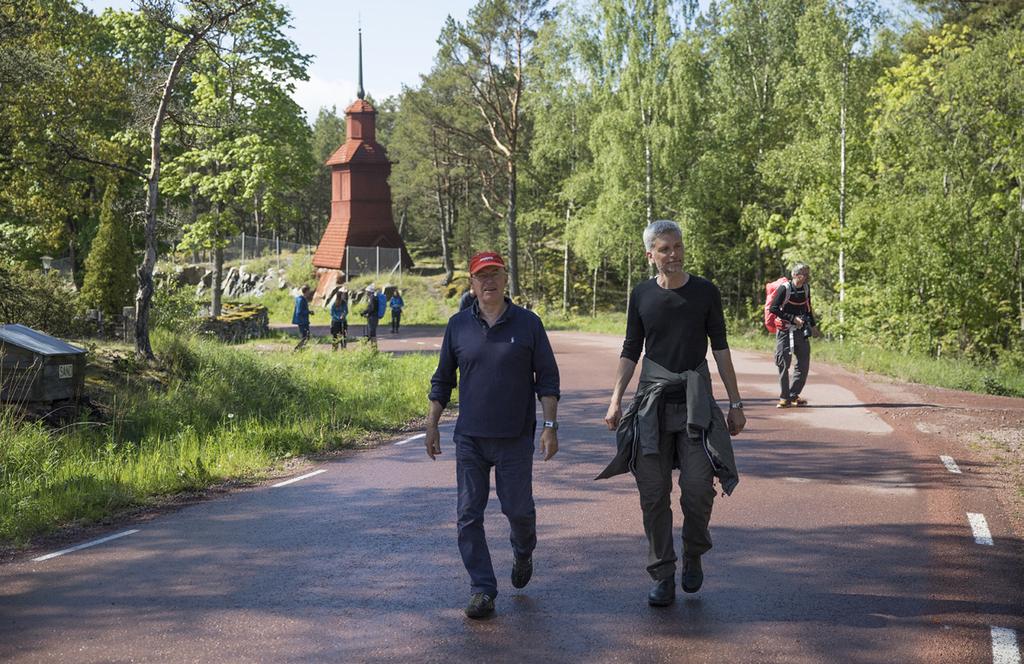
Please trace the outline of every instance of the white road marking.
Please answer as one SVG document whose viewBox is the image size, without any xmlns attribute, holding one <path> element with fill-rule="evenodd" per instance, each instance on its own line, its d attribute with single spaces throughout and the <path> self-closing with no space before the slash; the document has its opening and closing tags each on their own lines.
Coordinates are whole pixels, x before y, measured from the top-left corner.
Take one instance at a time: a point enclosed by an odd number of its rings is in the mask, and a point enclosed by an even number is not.
<svg viewBox="0 0 1024 664">
<path fill-rule="evenodd" d="M 304 475 L 297 477 L 272 485 L 272 488 L 278 488 L 315 476 L 322 473 L 326 472 L 326 469 L 321 469 Z"/>
<path fill-rule="evenodd" d="M 976 543 L 983 545 L 993 545 L 994 543 L 986 520 L 984 515 L 976 513 L 967 513 L 967 514 L 974 537 Z"/>
<path fill-rule="evenodd" d="M 394 443 L 394 445 L 399 446 L 404 445 L 408 443 L 421 438 L 425 438 L 426 433 L 421 433 L 416 435 L 415 435 L 404 440 Z"/>
<path fill-rule="evenodd" d="M 92 541 L 81 544 L 65 549 L 45 555 L 34 558 L 33 562 L 40 562 L 66 554 L 97 545 L 113 540 L 121 538 L 134 533 L 139 532 L 137 528 Z"/>
<path fill-rule="evenodd" d="M 417 340 L 417 345 L 426 345 L 426 342 L 418 341 Z"/>
<path fill-rule="evenodd" d="M 951 473 L 958 474 L 962 474 L 961 471 L 953 458 L 949 456 L 945 455 L 940 455 L 941 460 L 947 469 Z"/>
<path fill-rule="evenodd" d="M 992 658 L 993 664 L 1021 664 L 1020 651 L 1016 632 L 1011 629 L 992 626 L 991 629 L 992 651 Z"/>
<path fill-rule="evenodd" d="M 435 342 L 434 347 L 436 348 L 440 348 L 441 346 L 440 344 L 436 344 Z"/>
</svg>

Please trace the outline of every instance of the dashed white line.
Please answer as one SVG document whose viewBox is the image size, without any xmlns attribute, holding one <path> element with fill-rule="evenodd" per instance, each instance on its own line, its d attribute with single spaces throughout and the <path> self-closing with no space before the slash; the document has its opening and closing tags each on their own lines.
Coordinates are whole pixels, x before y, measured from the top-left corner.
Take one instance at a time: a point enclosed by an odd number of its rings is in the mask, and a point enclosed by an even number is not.
<svg viewBox="0 0 1024 664">
<path fill-rule="evenodd" d="M 40 562 L 83 549 L 101 544 L 113 540 L 121 538 L 134 533 L 139 532 L 137 528 L 126 531 L 88 542 L 55 552 L 34 558 L 33 562 Z"/>
<path fill-rule="evenodd" d="M 1015 631 L 1011 629 L 998 627 L 991 627 L 992 655 L 993 664 L 1020 664 L 1021 660 L 1017 636 Z"/>
<path fill-rule="evenodd" d="M 321 469 L 307 474 L 303 475 L 272 485 L 272 488 L 278 488 L 315 476 L 322 473 L 326 472 L 326 469 Z"/>
<path fill-rule="evenodd" d="M 404 445 L 408 443 L 421 438 L 425 438 L 426 433 L 421 433 L 416 435 L 415 435 L 404 440 L 394 443 L 394 445 L 399 446 Z"/>
<path fill-rule="evenodd" d="M 945 455 L 940 455 L 941 460 L 947 469 L 950 473 L 959 474 L 963 474 L 955 461 L 952 457 Z"/>
<path fill-rule="evenodd" d="M 415 343 L 418 345 L 426 345 L 426 342 L 418 341 Z"/>
<path fill-rule="evenodd" d="M 976 544 L 990 545 L 994 544 L 989 527 L 984 515 L 976 513 L 966 513 L 969 521 Z"/>
</svg>

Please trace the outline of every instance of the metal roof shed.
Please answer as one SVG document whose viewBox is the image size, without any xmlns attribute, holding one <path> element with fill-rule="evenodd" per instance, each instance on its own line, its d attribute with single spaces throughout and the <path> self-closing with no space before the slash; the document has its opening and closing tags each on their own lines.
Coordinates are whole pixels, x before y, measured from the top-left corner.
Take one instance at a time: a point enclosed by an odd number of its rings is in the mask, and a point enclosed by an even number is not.
<svg viewBox="0 0 1024 664">
<path fill-rule="evenodd" d="M 11 403 L 49 402 L 65 400 L 79 401 L 83 388 L 86 351 L 56 338 L 19 324 L 0 325 L 0 401 Z"/>
</svg>

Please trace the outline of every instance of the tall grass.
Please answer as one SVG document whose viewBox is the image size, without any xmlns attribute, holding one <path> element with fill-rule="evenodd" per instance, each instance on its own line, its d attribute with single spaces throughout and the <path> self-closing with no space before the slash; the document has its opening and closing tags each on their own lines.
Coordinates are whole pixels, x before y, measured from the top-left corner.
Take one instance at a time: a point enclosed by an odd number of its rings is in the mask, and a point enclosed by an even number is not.
<svg viewBox="0 0 1024 664">
<path fill-rule="evenodd" d="M 194 338 L 181 338 L 158 332 L 153 337 L 156 352 L 172 378 L 164 385 L 141 386 L 137 381 L 111 399 L 107 421 L 101 423 L 81 421 L 56 431 L 17 419 L 10 411 L 0 412 L 0 540 L 19 543 L 67 522 L 98 520 L 121 508 L 145 503 L 153 497 L 203 487 L 228 478 L 257 478 L 284 459 L 297 455 L 353 445 L 370 431 L 394 429 L 426 412 L 425 392 L 436 358 L 415 354 L 391 357 L 362 347 L 341 353 L 292 353 L 270 356 Z"/>
<path fill-rule="evenodd" d="M 847 340 L 842 342 L 837 339 L 817 339 L 812 341 L 812 372 L 814 361 L 832 362 L 853 370 L 878 373 L 904 381 L 979 393 L 1024 397 L 1024 370 L 1008 361 L 998 362 L 937 357 L 904 352 L 879 345 Z M 774 353 L 775 336 L 738 326 L 739 333 L 730 334 L 730 346 L 740 349 Z"/>
</svg>

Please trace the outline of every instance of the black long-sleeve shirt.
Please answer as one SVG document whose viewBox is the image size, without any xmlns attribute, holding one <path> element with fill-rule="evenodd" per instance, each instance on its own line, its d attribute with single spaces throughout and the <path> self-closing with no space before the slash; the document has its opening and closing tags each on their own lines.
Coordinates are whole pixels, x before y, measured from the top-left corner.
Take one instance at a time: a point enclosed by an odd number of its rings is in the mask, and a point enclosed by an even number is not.
<svg viewBox="0 0 1024 664">
<path fill-rule="evenodd" d="M 706 279 L 691 274 L 687 282 L 680 288 L 666 289 L 659 286 L 656 279 L 650 279 L 638 284 L 632 292 L 628 309 L 626 333 L 621 356 L 635 362 L 639 360 L 642 351 L 653 360 L 670 371 L 679 372 L 695 369 L 705 360 L 709 338 L 712 350 L 728 349 L 726 329 L 720 294 L 716 286 Z"/>
<path fill-rule="evenodd" d="M 560 382 L 557 364 L 542 322 L 537 315 L 508 301 L 506 311 L 490 328 L 480 315 L 478 302 L 454 315 L 448 321 L 440 353 L 438 366 L 432 378 L 429 399 L 447 405 L 458 374 L 460 409 L 455 431 L 462 435 L 495 438 L 516 437 L 532 433 L 536 418 L 534 395 L 560 397 Z"/>
<path fill-rule="evenodd" d="M 773 313 L 779 318 L 792 324 L 797 316 L 804 316 L 811 311 L 809 297 L 809 287 L 806 282 L 801 288 L 796 288 L 791 280 L 786 285 L 778 288 L 769 309 Z M 786 300 L 787 291 L 790 299 Z"/>
</svg>

